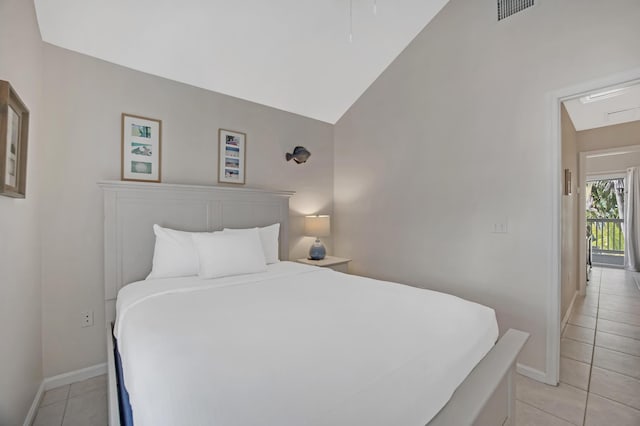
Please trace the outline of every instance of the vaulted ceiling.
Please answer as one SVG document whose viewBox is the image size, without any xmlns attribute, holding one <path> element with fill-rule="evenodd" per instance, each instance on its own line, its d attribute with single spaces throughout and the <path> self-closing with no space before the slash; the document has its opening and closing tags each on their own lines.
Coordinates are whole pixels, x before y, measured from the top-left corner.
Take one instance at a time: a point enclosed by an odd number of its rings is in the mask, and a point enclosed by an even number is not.
<svg viewBox="0 0 640 426">
<path fill-rule="evenodd" d="M 36 10 L 43 40 L 52 44 L 134 69 L 331 123 L 335 123 L 368 87 L 440 10 L 449 0 L 353 0 L 350 14 L 350 0 L 115 0 L 35 0 Z"/>
</svg>

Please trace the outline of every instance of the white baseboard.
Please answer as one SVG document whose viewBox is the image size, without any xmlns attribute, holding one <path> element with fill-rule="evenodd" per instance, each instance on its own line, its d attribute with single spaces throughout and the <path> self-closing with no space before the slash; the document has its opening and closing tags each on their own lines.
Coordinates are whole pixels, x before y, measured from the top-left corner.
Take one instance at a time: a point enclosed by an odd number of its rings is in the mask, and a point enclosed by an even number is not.
<svg viewBox="0 0 640 426">
<path fill-rule="evenodd" d="M 43 382 L 45 391 L 62 386 L 96 377 L 107 373 L 107 364 L 105 363 L 96 365 L 47 378 L 45 378 Z"/>
<path fill-rule="evenodd" d="M 31 426 L 34 421 L 41 401 L 44 394 L 44 380 L 40 385 L 35 396 L 31 406 L 27 414 L 24 422 L 24 426 Z"/>
<path fill-rule="evenodd" d="M 554 385 L 557 385 L 557 383 L 551 383 L 547 378 L 547 374 L 544 372 L 517 362 L 516 367 L 517 373 L 537 381 L 543 383 Z"/>
<path fill-rule="evenodd" d="M 575 300 L 579 293 L 578 291 L 575 291 L 569 306 L 562 320 L 561 325 L 561 329 L 560 327 L 561 332 L 563 331 L 571 315 L 573 308 Z"/>
<path fill-rule="evenodd" d="M 25 419 L 24 426 L 31 426 L 36 417 L 39 406 L 45 391 L 73 383 L 89 379 L 107 373 L 107 363 L 101 363 L 93 366 L 54 376 L 44 379 L 40 385 Z"/>
</svg>

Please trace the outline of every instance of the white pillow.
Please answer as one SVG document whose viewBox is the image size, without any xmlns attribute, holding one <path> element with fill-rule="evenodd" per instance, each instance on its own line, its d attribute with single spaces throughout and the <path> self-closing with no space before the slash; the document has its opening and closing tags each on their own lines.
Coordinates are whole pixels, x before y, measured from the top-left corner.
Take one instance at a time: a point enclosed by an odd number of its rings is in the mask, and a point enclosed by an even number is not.
<svg viewBox="0 0 640 426">
<path fill-rule="evenodd" d="M 267 264 L 271 264 L 279 262 L 279 236 L 280 224 L 277 223 L 272 225 L 260 228 L 240 229 L 233 229 L 225 228 L 223 232 L 243 232 L 258 229 L 261 242 L 265 258 Z"/>
<path fill-rule="evenodd" d="M 192 237 L 198 256 L 200 278 L 214 278 L 226 276 L 261 272 L 266 270 L 266 264 L 258 229 L 253 229 L 246 232 L 225 232 L 206 235 L 202 234 L 194 234 Z"/>
<path fill-rule="evenodd" d="M 153 259 L 152 271 L 146 279 L 167 278 L 171 277 L 192 276 L 197 275 L 199 270 L 198 257 L 192 238 L 193 232 L 187 232 L 164 228 L 154 223 L 153 229 L 156 237 Z M 204 234 L 212 234 L 210 233 L 201 233 Z"/>
</svg>

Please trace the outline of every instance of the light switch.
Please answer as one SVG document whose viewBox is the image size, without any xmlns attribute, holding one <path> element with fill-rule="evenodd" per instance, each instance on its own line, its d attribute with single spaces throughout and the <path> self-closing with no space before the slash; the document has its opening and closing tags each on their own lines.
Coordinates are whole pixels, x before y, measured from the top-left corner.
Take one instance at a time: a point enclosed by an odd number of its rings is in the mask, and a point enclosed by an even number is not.
<svg viewBox="0 0 640 426">
<path fill-rule="evenodd" d="M 504 219 L 500 221 L 493 224 L 493 228 L 492 233 L 507 233 L 509 232 L 508 227 L 508 222 L 507 218 L 504 218 Z"/>
</svg>

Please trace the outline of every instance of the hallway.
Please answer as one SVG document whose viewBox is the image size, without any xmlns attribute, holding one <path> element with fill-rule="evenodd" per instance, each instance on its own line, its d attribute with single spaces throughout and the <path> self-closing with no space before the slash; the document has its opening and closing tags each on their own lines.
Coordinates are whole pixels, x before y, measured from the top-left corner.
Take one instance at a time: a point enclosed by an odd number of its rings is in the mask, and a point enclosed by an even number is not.
<svg viewBox="0 0 640 426">
<path fill-rule="evenodd" d="M 594 267 L 585 297 L 576 296 L 571 317 L 562 332 L 561 346 L 560 383 L 558 387 L 548 386 L 518 375 L 517 392 L 517 425 L 598 426 L 640 426 L 640 287 L 640 274 L 627 272 L 621 269 L 599 268 Z"/>
</svg>

